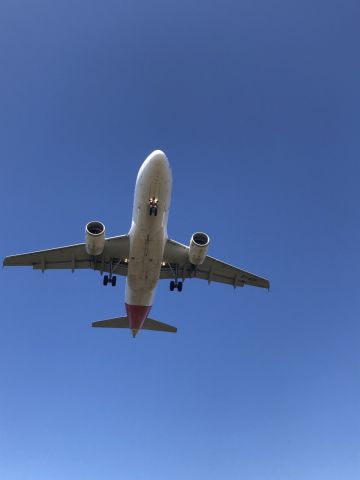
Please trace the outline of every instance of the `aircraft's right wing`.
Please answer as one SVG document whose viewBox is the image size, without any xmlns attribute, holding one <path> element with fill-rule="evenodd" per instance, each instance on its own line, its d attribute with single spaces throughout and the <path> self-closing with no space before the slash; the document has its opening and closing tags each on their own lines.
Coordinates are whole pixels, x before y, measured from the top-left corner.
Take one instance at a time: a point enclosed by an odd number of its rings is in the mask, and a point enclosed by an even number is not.
<svg viewBox="0 0 360 480">
<path fill-rule="evenodd" d="M 188 255 L 189 247 L 173 240 L 168 239 L 165 248 L 163 261 L 167 263 L 161 269 L 160 278 L 173 279 L 177 270 L 178 277 L 183 279 L 188 278 L 197 278 L 206 280 L 209 282 L 217 282 L 231 285 L 234 287 L 242 287 L 245 285 L 250 285 L 269 289 L 270 285 L 269 281 L 266 279 L 216 259 L 208 255 L 202 264 L 195 267 L 190 264 Z"/>
<path fill-rule="evenodd" d="M 3 266 L 32 266 L 33 269 L 38 269 L 44 271 L 48 269 L 68 269 L 72 270 L 81 269 L 89 269 L 98 270 L 102 272 L 110 272 L 110 268 L 113 273 L 126 276 L 127 274 L 128 265 L 125 260 L 129 255 L 130 244 L 128 235 L 125 235 L 106 239 L 103 253 L 97 257 L 87 254 L 84 243 L 67 246 L 6 257 L 3 262 Z"/>
</svg>

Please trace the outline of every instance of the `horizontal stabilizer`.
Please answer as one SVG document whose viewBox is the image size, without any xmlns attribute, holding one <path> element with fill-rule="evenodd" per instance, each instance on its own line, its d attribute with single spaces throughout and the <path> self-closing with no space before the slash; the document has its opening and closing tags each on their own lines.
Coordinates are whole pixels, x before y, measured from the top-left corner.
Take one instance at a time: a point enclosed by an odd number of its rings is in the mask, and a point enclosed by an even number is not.
<svg viewBox="0 0 360 480">
<path fill-rule="evenodd" d="M 116 317 L 118 318 L 107 319 L 109 320 L 97 321 L 92 323 L 92 327 L 113 328 L 129 328 L 129 321 L 128 317 Z"/>
<path fill-rule="evenodd" d="M 142 329 L 149 330 L 153 330 L 169 332 L 175 333 L 177 332 L 177 328 L 168 324 L 163 323 L 149 318 L 147 318 L 144 323 Z"/>
<path fill-rule="evenodd" d="M 128 317 L 117 317 L 110 319 L 101 321 L 97 321 L 92 323 L 92 327 L 111 328 L 130 328 L 129 321 Z M 148 318 L 147 318 L 144 323 L 142 327 L 143 330 L 152 330 L 168 332 L 175 333 L 177 332 L 177 328 L 173 326 Z"/>
</svg>

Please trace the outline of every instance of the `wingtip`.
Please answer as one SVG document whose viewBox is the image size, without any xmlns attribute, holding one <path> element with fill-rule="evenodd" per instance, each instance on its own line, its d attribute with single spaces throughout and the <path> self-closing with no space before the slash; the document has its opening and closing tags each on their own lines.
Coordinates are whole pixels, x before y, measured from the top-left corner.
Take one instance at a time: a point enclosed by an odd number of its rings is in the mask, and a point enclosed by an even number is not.
<svg viewBox="0 0 360 480">
<path fill-rule="evenodd" d="M 2 263 L 3 267 L 8 266 L 16 266 L 14 259 L 15 256 L 8 256 L 3 258 L 3 262 Z"/>
</svg>

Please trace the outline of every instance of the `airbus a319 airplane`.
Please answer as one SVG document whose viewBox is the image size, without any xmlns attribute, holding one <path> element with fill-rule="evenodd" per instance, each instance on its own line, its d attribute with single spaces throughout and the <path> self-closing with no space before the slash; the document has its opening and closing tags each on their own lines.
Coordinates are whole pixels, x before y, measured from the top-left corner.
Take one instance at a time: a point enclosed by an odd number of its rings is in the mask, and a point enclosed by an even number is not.
<svg viewBox="0 0 360 480">
<path fill-rule="evenodd" d="M 134 338 L 140 329 L 173 332 L 178 331 L 175 327 L 152 319 L 148 317 L 152 305 L 157 284 L 160 279 L 170 279 L 170 290 L 181 292 L 186 278 L 195 278 L 232 285 L 234 288 L 250 285 L 269 289 L 269 281 L 207 255 L 210 239 L 206 233 L 197 232 L 192 235 L 189 246 L 184 245 L 168 238 L 167 227 L 172 187 L 172 176 L 168 159 L 162 151 L 156 150 L 147 157 L 139 170 L 136 182 L 131 227 L 128 234 L 105 239 L 105 225 L 98 221 L 90 221 L 85 228 L 85 243 L 6 257 L 3 262 L 4 266 L 30 266 L 43 272 L 48 269 L 90 269 L 100 271 L 104 285 L 116 286 L 116 274 L 126 276 L 125 304 L 127 316 L 109 319 L 92 323 L 92 327 L 130 328 Z"/>
</svg>

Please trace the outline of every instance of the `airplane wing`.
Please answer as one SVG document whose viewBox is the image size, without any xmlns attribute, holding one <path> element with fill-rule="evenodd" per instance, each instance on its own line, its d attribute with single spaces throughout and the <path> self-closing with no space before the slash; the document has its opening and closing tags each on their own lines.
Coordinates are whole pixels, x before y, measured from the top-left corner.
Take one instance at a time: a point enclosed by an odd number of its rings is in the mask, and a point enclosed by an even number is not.
<svg viewBox="0 0 360 480">
<path fill-rule="evenodd" d="M 98 256 L 94 256 L 87 254 L 84 243 L 51 249 L 5 257 L 3 264 L 5 266 L 32 266 L 33 269 L 38 269 L 44 271 L 48 269 L 69 269 L 73 271 L 77 269 L 91 269 L 103 272 L 110 272 L 126 276 L 128 267 L 127 260 L 129 254 L 130 244 L 128 235 L 124 235 L 106 239 L 103 253 Z"/>
<path fill-rule="evenodd" d="M 198 278 L 213 282 L 228 284 L 234 287 L 242 287 L 245 285 L 250 285 L 269 289 L 270 285 L 268 280 L 211 257 L 207 256 L 202 264 L 195 267 L 190 264 L 188 257 L 189 247 L 173 240 L 168 239 L 165 247 L 163 260 L 166 264 L 161 268 L 160 279 L 173 279 L 177 270 L 178 279 L 193 278 Z"/>
</svg>

